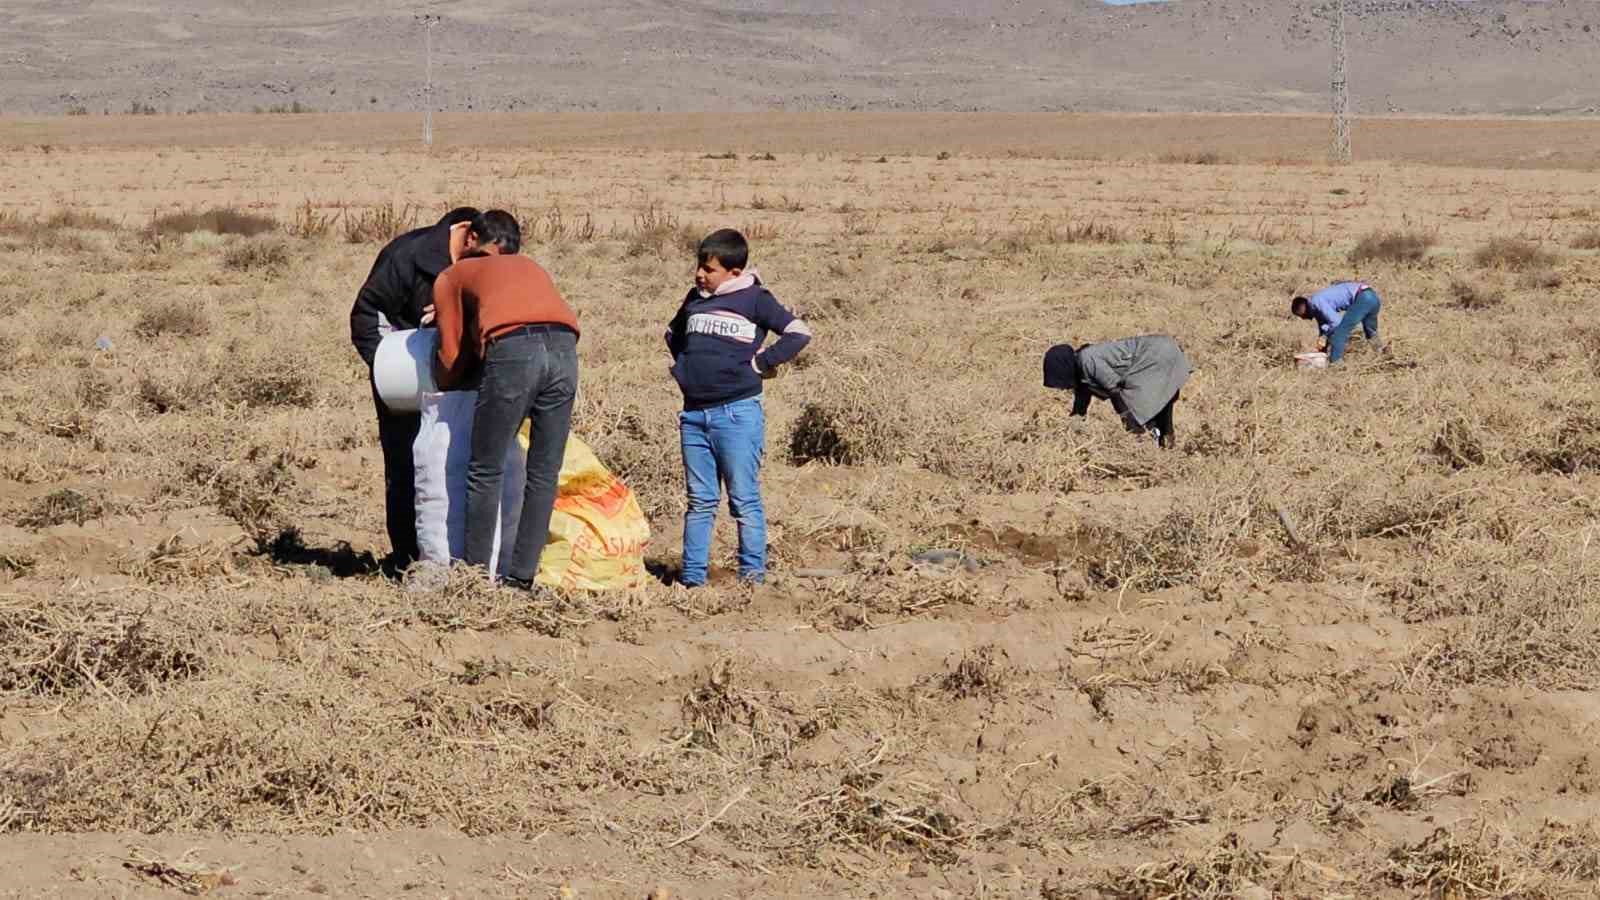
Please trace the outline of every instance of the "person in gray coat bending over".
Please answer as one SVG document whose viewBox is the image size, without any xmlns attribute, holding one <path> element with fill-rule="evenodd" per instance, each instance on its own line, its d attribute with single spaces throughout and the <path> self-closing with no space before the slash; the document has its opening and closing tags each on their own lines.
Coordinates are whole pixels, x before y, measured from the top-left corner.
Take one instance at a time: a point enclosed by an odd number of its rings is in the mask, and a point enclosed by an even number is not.
<svg viewBox="0 0 1600 900">
<path fill-rule="evenodd" d="M 1152 434 L 1163 450 L 1175 446 L 1174 407 L 1192 369 L 1175 339 L 1165 335 L 1145 335 L 1073 348 L 1066 344 L 1051 347 L 1044 357 L 1044 387 L 1075 392 L 1071 415 L 1085 416 L 1092 398 L 1108 399 L 1131 432 Z"/>
</svg>

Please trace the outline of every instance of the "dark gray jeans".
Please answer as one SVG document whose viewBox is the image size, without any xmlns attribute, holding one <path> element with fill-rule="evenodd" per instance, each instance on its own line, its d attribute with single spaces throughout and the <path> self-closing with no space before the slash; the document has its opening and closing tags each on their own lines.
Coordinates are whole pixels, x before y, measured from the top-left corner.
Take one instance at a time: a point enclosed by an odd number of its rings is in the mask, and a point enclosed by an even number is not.
<svg viewBox="0 0 1600 900">
<path fill-rule="evenodd" d="M 494 548 L 504 461 L 508 447 L 525 418 L 531 419 L 526 485 L 514 552 L 507 573 L 510 577 L 531 581 L 536 573 L 548 535 L 577 387 L 578 373 L 577 336 L 568 330 L 539 333 L 516 332 L 492 342 L 486 352 L 476 406 L 467 479 L 465 558 L 468 563 L 486 567 Z"/>
</svg>

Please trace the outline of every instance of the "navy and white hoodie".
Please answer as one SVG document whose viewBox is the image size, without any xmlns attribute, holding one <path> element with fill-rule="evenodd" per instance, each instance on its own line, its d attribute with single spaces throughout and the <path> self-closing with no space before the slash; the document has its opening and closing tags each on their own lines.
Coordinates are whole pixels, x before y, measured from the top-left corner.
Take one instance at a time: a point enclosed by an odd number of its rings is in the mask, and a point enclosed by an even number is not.
<svg viewBox="0 0 1600 900">
<path fill-rule="evenodd" d="M 793 359 L 811 341 L 810 329 L 776 300 L 752 271 L 726 282 L 711 296 L 695 287 L 687 294 L 669 327 L 665 338 L 674 361 L 671 371 L 683 394 L 685 411 L 701 410 L 759 396 L 762 392 L 762 375 Z M 780 335 L 775 344 L 763 351 L 762 346 L 769 333 Z"/>
</svg>

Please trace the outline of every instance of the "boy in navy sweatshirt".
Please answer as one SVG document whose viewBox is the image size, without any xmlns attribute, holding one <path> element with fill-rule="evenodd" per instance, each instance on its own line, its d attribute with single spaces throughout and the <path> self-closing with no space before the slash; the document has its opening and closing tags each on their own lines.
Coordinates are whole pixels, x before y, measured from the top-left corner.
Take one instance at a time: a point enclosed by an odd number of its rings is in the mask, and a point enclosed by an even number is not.
<svg viewBox="0 0 1600 900">
<path fill-rule="evenodd" d="M 800 353 L 812 338 L 808 325 L 782 306 L 765 287 L 754 270 L 746 271 L 750 248 L 741 232 L 725 228 L 706 237 L 698 246 L 695 282 L 670 325 L 665 338 L 673 359 L 672 373 L 685 398 L 679 427 L 686 479 L 688 506 L 684 522 L 682 584 L 693 588 L 705 584 L 720 485 L 726 484 L 730 510 L 738 524 L 739 580 L 749 583 L 764 582 L 767 556 L 766 523 L 758 479 L 765 438 L 762 381 Z M 769 333 L 779 335 L 772 347 L 761 349 Z"/>
</svg>

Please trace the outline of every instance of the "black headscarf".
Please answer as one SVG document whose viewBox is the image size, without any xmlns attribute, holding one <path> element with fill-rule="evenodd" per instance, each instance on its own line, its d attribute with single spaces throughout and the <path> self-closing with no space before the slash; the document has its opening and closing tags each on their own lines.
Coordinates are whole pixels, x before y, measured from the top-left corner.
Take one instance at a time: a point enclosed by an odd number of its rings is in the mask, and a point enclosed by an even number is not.
<svg viewBox="0 0 1600 900">
<path fill-rule="evenodd" d="M 1046 388 L 1062 390 L 1070 390 L 1078 387 L 1079 375 L 1076 351 L 1068 343 L 1051 347 L 1044 356 L 1043 367 L 1043 383 Z"/>
</svg>

